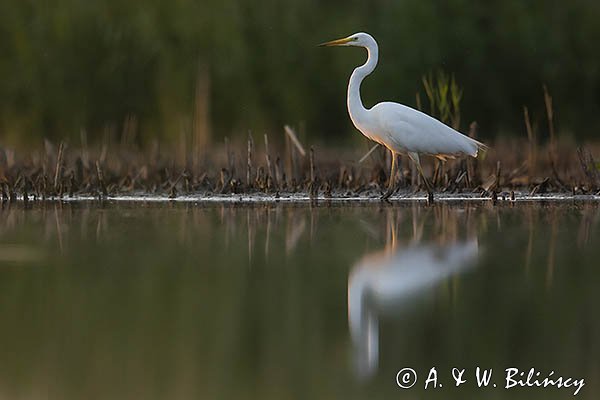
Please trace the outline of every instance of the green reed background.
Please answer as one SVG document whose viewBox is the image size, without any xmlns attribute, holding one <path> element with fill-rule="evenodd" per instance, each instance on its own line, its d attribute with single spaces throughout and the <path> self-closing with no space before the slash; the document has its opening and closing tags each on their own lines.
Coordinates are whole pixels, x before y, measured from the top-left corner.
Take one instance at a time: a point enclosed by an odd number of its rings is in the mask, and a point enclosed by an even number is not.
<svg viewBox="0 0 600 400">
<path fill-rule="evenodd" d="M 91 142 L 109 136 L 143 144 L 155 138 L 172 142 L 186 132 L 202 138 L 201 143 L 246 135 L 249 129 L 259 133 L 278 131 L 285 122 L 294 125 L 313 138 L 338 141 L 349 136 L 350 123 L 345 110 L 345 86 L 352 68 L 364 59 L 364 52 L 357 49 L 317 49 L 314 44 L 362 30 L 372 33 L 378 39 L 382 53 L 379 66 L 363 87 L 363 97 L 368 106 L 385 99 L 416 105 L 415 93 L 420 92 L 424 110 L 428 110 L 421 77 L 430 71 L 443 70 L 453 75 L 463 91 L 460 128 L 465 131 L 472 120 L 478 120 L 482 137 L 524 133 L 522 106 L 528 106 L 534 123 L 546 130 L 542 87 L 545 83 L 553 96 L 558 130 L 582 138 L 594 138 L 600 127 L 600 23 L 600 3 L 592 1 L 551 2 L 518 0 L 473 2 L 463 0 L 437 1 L 346 0 L 342 1 L 291 0 L 254 2 L 248 0 L 106 1 L 51 0 L 46 2 L 24 1 L 0 1 L 0 143 L 39 143 L 41 138 L 78 140 L 83 129 Z"/>
</svg>

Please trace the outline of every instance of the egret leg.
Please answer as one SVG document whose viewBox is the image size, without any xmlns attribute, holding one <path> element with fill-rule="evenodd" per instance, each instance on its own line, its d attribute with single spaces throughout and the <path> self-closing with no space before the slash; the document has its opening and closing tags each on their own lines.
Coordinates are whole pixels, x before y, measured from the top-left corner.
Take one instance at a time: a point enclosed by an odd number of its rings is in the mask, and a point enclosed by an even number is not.
<svg viewBox="0 0 600 400">
<path fill-rule="evenodd" d="M 392 162 L 391 169 L 387 191 L 382 195 L 381 199 L 384 200 L 388 199 L 393 193 L 395 189 L 395 185 L 396 169 L 397 169 L 396 162 L 396 155 L 395 153 L 391 151 L 392 157 Z"/>
<path fill-rule="evenodd" d="M 426 185 L 428 193 L 428 202 L 433 202 L 433 187 L 425 175 L 420 163 L 420 159 L 418 153 L 410 152 L 412 153 L 408 153 L 409 157 L 415 164 Z"/>
</svg>

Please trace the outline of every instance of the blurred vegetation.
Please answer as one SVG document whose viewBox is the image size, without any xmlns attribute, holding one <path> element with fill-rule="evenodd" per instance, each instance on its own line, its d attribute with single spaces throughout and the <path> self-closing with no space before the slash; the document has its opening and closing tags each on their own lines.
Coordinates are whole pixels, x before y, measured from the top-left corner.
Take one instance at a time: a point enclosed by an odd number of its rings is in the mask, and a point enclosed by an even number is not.
<svg viewBox="0 0 600 400">
<path fill-rule="evenodd" d="M 456 129 L 460 129 L 460 103 L 462 98 L 463 92 L 456 82 L 454 76 L 451 77 L 443 71 L 438 71 L 435 77 L 431 72 L 427 75 L 423 76 L 422 80 L 425 92 L 430 105 L 429 114 L 437 118 L 441 121 L 451 126 Z M 417 98 L 417 107 L 421 110 L 420 98 L 420 94 Z"/>
<path fill-rule="evenodd" d="M 472 119 L 479 122 L 482 137 L 507 134 L 524 135 L 522 108 L 528 105 L 534 125 L 546 130 L 542 85 L 546 84 L 553 96 L 559 133 L 575 134 L 580 138 L 593 137 L 600 127 L 600 23 L 600 2 L 580 0 L 565 2 L 494 0 L 483 3 L 455 0 L 440 2 L 413 0 L 336 1 L 294 0 L 252 2 L 248 0 L 101 1 L 53 0 L 44 2 L 26 1 L 0 1 L 0 142 L 39 142 L 42 137 L 78 140 L 83 129 L 91 142 L 109 136 L 121 139 L 127 121 L 136 121 L 130 140 L 143 144 L 152 139 L 177 140 L 184 134 L 204 135 L 220 142 L 223 136 L 246 136 L 247 130 L 277 132 L 285 122 L 295 125 L 312 137 L 335 141 L 352 136 L 350 122 L 345 109 L 345 85 L 353 67 L 364 60 L 364 52 L 357 49 L 317 49 L 314 44 L 363 30 L 375 35 L 381 47 L 380 65 L 363 87 L 363 99 L 368 106 L 385 99 L 403 102 L 415 107 L 417 91 L 424 95 L 421 77 L 428 71 L 442 69 L 455 77 L 463 90 L 460 127 L 464 131 Z"/>
</svg>

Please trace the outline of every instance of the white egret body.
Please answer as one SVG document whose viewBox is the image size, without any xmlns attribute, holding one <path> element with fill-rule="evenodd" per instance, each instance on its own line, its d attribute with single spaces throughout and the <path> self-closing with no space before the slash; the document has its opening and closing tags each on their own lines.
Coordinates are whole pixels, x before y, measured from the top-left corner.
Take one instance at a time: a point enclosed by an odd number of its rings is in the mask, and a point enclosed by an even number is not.
<svg viewBox="0 0 600 400">
<path fill-rule="evenodd" d="M 418 154 L 425 154 L 435 156 L 443 160 L 465 155 L 476 157 L 479 149 L 485 148 L 485 145 L 460 133 L 436 119 L 424 113 L 404 105 L 392 102 L 386 102 L 378 103 L 370 109 L 365 108 L 362 102 L 360 94 L 360 86 L 365 77 L 372 73 L 378 63 L 378 46 L 374 38 L 366 33 L 357 33 L 345 38 L 324 43 L 320 46 L 353 46 L 367 48 L 368 58 L 365 64 L 354 69 L 348 85 L 347 104 L 351 120 L 357 129 L 368 138 L 388 148 L 392 153 L 392 168 L 388 190 L 382 198 L 388 198 L 394 191 L 393 179 L 395 175 L 396 161 L 396 154 L 407 154 L 416 164 L 428 187 L 430 198 L 432 189 L 421 168 Z"/>
</svg>

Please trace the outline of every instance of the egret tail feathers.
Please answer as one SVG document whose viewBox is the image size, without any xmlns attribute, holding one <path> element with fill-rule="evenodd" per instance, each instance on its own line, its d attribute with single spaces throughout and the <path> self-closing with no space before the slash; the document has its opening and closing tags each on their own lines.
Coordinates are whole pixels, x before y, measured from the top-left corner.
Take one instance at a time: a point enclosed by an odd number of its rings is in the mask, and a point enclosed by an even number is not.
<svg viewBox="0 0 600 400">
<path fill-rule="evenodd" d="M 484 153 L 485 153 L 490 150 L 490 147 L 487 145 L 483 143 L 471 138 L 471 139 L 476 145 L 477 146 L 475 152 L 470 156 L 477 157 L 479 152 L 480 151 Z"/>
</svg>

